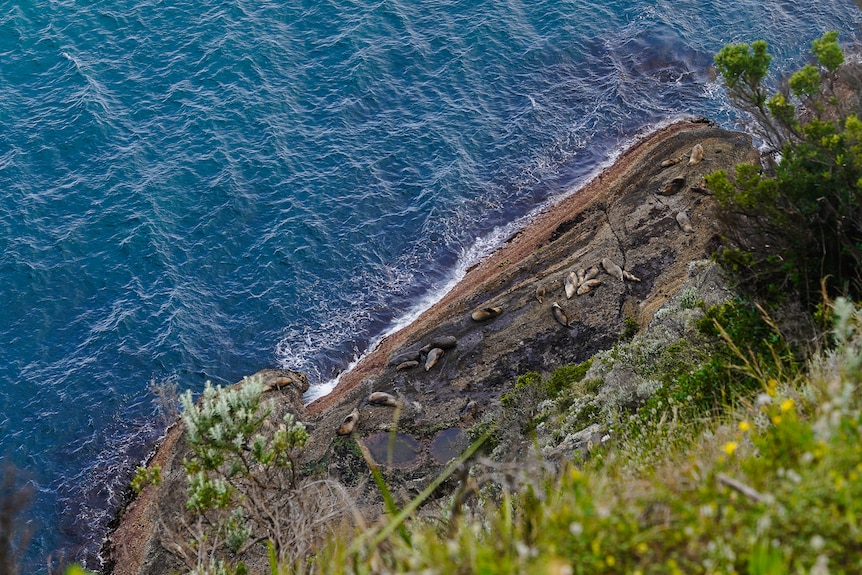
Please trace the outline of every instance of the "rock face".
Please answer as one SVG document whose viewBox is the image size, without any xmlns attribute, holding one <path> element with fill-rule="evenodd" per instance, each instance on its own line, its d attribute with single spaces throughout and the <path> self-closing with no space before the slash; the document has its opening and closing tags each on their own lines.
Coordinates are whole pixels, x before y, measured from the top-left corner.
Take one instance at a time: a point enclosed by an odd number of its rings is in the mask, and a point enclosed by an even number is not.
<svg viewBox="0 0 862 575">
<path fill-rule="evenodd" d="M 628 317 L 645 327 L 658 309 L 677 292 L 688 276 L 688 262 L 703 259 L 718 247 L 722 231 L 714 199 L 703 190 L 702 177 L 706 173 L 759 159 L 748 136 L 715 128 L 701 122 L 679 122 L 657 132 L 637 143 L 588 185 L 542 215 L 474 269 L 451 292 L 408 327 L 387 338 L 342 379 L 333 393 L 303 408 L 297 401 L 298 384 L 271 393 L 284 394 L 288 408 L 313 429 L 304 454 L 310 464 L 354 487 L 369 475 L 364 460 L 346 443 L 356 439 L 374 456 L 381 431 L 391 428 L 396 414 L 401 452 L 389 475 L 396 496 L 408 498 L 439 474 L 448 453 L 456 453 L 466 442 L 464 431 L 476 423 L 482 413 L 498 409 L 500 395 L 511 388 L 519 375 L 529 371 L 548 373 L 558 366 L 582 362 L 616 343 Z M 178 482 L 183 450 L 179 425 L 170 432 L 155 457 L 173 480 L 132 502 L 109 540 L 107 558 L 115 573 L 168 573 L 171 567 L 155 536 L 152 508 L 156 499 L 183 507 L 186 489 Z M 598 268 L 597 283 L 582 295 L 566 300 L 565 281 L 570 272 Z M 380 510 L 373 484 L 358 493 L 358 504 L 370 518 Z M 398 409 L 368 403 L 372 392 L 385 392 L 400 399 Z M 335 431 L 354 409 L 360 415 L 350 437 L 337 437 Z M 694 164 L 684 161 L 666 162 L 689 154 L 695 145 L 702 146 L 704 160 Z M 625 272 L 622 279 L 610 277 L 601 265 L 608 258 Z M 551 305 L 563 302 L 569 325 L 555 321 Z M 425 369 L 428 354 L 442 342 L 448 343 L 431 368 Z M 500 315 L 474 320 L 473 311 L 501 307 Z M 692 232 L 681 230 L 676 215 L 686 212 Z"/>
</svg>

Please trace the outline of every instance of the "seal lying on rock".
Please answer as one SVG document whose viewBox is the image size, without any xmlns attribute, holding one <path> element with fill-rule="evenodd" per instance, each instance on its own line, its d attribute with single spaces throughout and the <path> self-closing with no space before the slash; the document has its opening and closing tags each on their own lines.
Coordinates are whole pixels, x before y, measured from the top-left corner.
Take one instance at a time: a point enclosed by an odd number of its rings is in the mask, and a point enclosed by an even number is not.
<svg viewBox="0 0 862 575">
<path fill-rule="evenodd" d="M 389 362 L 389 366 L 397 366 L 406 362 L 413 361 L 419 361 L 421 353 L 420 350 L 415 350 L 401 353 L 391 358 Z"/>
<path fill-rule="evenodd" d="M 457 340 L 454 336 L 448 335 L 450 336 L 439 336 L 432 339 L 420 351 L 427 354 L 432 348 L 439 348 L 445 350 L 455 348 L 457 345 Z"/>
<path fill-rule="evenodd" d="M 565 293 L 568 300 L 575 294 L 579 282 L 576 276 L 575 272 L 570 272 L 565 279 L 564 283 Z"/>
<path fill-rule="evenodd" d="M 546 293 L 546 289 L 544 285 L 539 285 L 538 287 L 537 285 L 535 296 L 538 301 L 540 304 L 544 302 L 544 300 Z"/>
<path fill-rule="evenodd" d="M 689 218 L 685 211 L 681 211 L 676 215 L 676 219 L 680 227 L 686 234 L 691 233 L 694 231 Z"/>
<path fill-rule="evenodd" d="M 623 273 L 622 268 L 609 258 L 604 258 L 602 261 L 602 265 L 606 272 L 610 275 L 622 281 L 623 281 Z"/>
<path fill-rule="evenodd" d="M 689 165 L 694 165 L 700 163 L 704 158 L 704 150 L 702 145 L 699 143 L 694 145 L 691 152 L 689 161 Z"/>
<path fill-rule="evenodd" d="M 374 405 L 393 407 L 397 405 L 397 399 L 392 395 L 388 393 L 378 391 L 370 394 L 368 398 L 368 403 Z"/>
<path fill-rule="evenodd" d="M 577 295 L 582 295 L 587 293 L 592 290 L 592 289 L 601 285 L 601 281 L 597 279 L 591 279 L 587 280 L 580 285 L 577 290 Z"/>
<path fill-rule="evenodd" d="M 674 195 L 680 192 L 683 188 L 686 182 L 685 178 L 681 177 L 674 178 L 666 185 L 659 191 L 659 195 L 668 196 Z"/>
<path fill-rule="evenodd" d="M 425 371 L 428 371 L 435 366 L 444 353 L 444 350 L 440 348 L 432 348 L 428 353 L 425 364 Z"/>
<path fill-rule="evenodd" d="M 500 315 L 502 311 L 502 307 L 499 306 L 491 307 L 482 308 L 473 312 L 470 317 L 475 321 L 479 322 L 484 321 L 495 318 Z"/>
<path fill-rule="evenodd" d="M 355 409 L 345 417 L 340 426 L 336 431 L 337 435 L 342 436 L 351 434 L 359 421 L 359 412 L 358 408 L 353 408 Z"/>
<path fill-rule="evenodd" d="M 396 365 L 396 371 L 403 371 L 409 369 L 415 368 L 421 363 L 417 360 L 409 360 Z"/>
<path fill-rule="evenodd" d="M 626 270 L 623 270 L 623 277 L 627 280 L 632 281 L 639 282 L 642 280 L 641 279 L 635 276 Z"/>
<path fill-rule="evenodd" d="M 552 303 L 552 311 L 554 319 L 559 323 L 565 327 L 569 327 L 569 320 L 567 315 L 565 312 L 557 302 Z"/>
</svg>

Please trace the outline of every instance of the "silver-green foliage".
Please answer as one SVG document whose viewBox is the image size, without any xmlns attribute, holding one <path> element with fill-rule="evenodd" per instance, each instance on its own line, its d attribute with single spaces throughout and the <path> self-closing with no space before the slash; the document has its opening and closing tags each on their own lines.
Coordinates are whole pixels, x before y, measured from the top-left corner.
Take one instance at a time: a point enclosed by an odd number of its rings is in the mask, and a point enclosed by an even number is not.
<svg viewBox="0 0 862 575">
<path fill-rule="evenodd" d="M 193 514 L 193 520 L 186 525 L 189 537 L 186 541 L 175 539 L 169 547 L 194 573 L 206 573 L 227 568 L 223 558 L 226 549 L 239 556 L 255 544 L 270 541 L 282 561 L 287 558 L 290 543 L 291 499 L 297 499 L 298 478 L 297 471 L 298 459 L 308 437 L 305 427 L 290 414 L 275 422 L 273 405 L 261 401 L 264 387 L 259 378 L 246 378 L 241 384 L 229 388 L 213 387 L 208 381 L 202 396 L 197 404 L 188 390 L 181 398 L 183 409 L 182 417 L 191 454 L 183 461 L 188 481 L 187 509 Z"/>
</svg>

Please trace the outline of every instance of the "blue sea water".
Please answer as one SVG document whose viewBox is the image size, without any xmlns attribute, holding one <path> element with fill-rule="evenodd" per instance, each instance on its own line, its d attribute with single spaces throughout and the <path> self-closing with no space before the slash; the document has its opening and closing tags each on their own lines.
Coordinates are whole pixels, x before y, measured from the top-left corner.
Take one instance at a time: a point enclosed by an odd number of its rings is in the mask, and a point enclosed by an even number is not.
<svg viewBox="0 0 862 575">
<path fill-rule="evenodd" d="M 0 407 L 0 453 L 38 487 L 30 509 L 34 536 L 27 555 L 27 571 L 42 570 L 51 554 L 98 564 L 95 554 L 129 477 L 161 432 L 148 382 L 173 379 L 181 389 L 201 390 L 205 380 L 227 384 L 264 367 L 281 366 L 307 371 L 318 395 L 331 387 L 335 377 L 385 334 L 417 313 L 542 205 L 569 192 L 641 132 L 683 115 L 704 115 L 729 128 L 740 123 L 710 70 L 712 55 L 726 43 L 767 39 L 775 56 L 775 76 L 804 62 L 811 41 L 827 29 L 838 29 L 844 42 L 859 42 L 862 17 L 852 0 L 544 0 L 493 2 L 486 0 L 136 0 L 14 0 L 0 6 Z"/>
</svg>

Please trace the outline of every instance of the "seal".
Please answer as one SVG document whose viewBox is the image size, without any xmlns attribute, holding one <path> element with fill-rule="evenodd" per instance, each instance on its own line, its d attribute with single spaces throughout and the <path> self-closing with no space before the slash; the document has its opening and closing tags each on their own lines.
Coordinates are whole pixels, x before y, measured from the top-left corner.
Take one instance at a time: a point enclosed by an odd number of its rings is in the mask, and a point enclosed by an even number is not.
<svg viewBox="0 0 862 575">
<path fill-rule="evenodd" d="M 676 216 L 676 220 L 681 228 L 686 234 L 691 233 L 694 231 L 688 216 L 685 211 L 680 211 Z"/>
<path fill-rule="evenodd" d="M 602 282 L 597 279 L 591 279 L 586 281 L 578 287 L 577 291 L 577 295 L 582 295 L 587 293 L 596 287 L 600 286 Z"/>
<path fill-rule="evenodd" d="M 359 412 L 358 408 L 353 408 L 355 409 L 345 417 L 336 432 L 340 436 L 348 435 L 352 433 L 359 420 Z"/>
<path fill-rule="evenodd" d="M 374 405 L 393 407 L 397 405 L 398 401 L 394 396 L 388 393 L 378 391 L 370 394 L 368 398 L 368 403 Z"/>
<path fill-rule="evenodd" d="M 544 285 L 539 285 L 536 289 L 535 296 L 539 303 L 541 304 L 545 301 L 544 300 L 546 293 L 546 289 Z"/>
<path fill-rule="evenodd" d="M 401 353 L 394 356 L 390 359 L 389 364 L 391 366 L 396 366 L 403 363 L 410 361 L 419 361 L 421 353 L 420 350 L 415 350 Z"/>
<path fill-rule="evenodd" d="M 623 270 L 623 275 L 625 279 L 631 281 L 639 282 L 642 280 L 641 279 L 635 276 L 626 270 Z"/>
<path fill-rule="evenodd" d="M 596 265 L 589 267 L 591 268 L 585 272 L 584 281 L 588 281 L 594 279 L 599 275 L 600 271 Z"/>
<path fill-rule="evenodd" d="M 567 315 L 565 312 L 557 302 L 552 303 L 552 311 L 554 319 L 559 323 L 565 327 L 569 327 L 569 320 Z"/>
<path fill-rule="evenodd" d="M 435 366 L 443 355 L 444 354 L 444 350 L 440 348 L 432 348 L 428 353 L 425 364 L 424 368 L 426 372 Z"/>
<path fill-rule="evenodd" d="M 664 168 L 670 167 L 677 164 L 683 160 L 684 156 L 680 156 L 675 158 L 667 159 L 661 162 L 661 167 Z"/>
<path fill-rule="evenodd" d="M 267 392 L 275 390 L 279 390 L 285 387 L 295 384 L 301 387 L 301 383 L 297 381 L 297 380 L 290 376 L 277 376 L 269 381 L 264 387 L 263 392 Z"/>
<path fill-rule="evenodd" d="M 564 280 L 565 293 L 568 300 L 574 295 L 577 288 L 578 283 L 578 279 L 575 272 L 570 272 Z"/>
<path fill-rule="evenodd" d="M 498 317 L 502 312 L 503 308 L 499 306 L 489 307 L 479 309 L 475 311 L 471 314 L 471 318 L 475 321 L 480 322 L 492 319 Z"/>
<path fill-rule="evenodd" d="M 689 165 L 694 165 L 700 163 L 704 158 L 704 151 L 703 147 L 701 143 L 696 143 L 693 147 L 690 154 L 689 161 Z"/>
<path fill-rule="evenodd" d="M 674 195 L 680 192 L 683 188 L 686 182 L 685 178 L 681 177 L 675 177 L 666 185 L 659 191 L 659 195 L 668 196 Z"/>
<path fill-rule="evenodd" d="M 457 339 L 453 336 L 449 335 L 447 336 L 439 336 L 434 338 L 419 351 L 422 353 L 427 354 L 432 348 L 440 348 L 446 350 L 455 348 L 457 345 Z"/>
<path fill-rule="evenodd" d="M 459 416 L 462 420 L 468 418 L 477 414 L 479 410 L 478 405 L 475 399 L 468 398 L 467 402 L 460 412 Z"/>
<path fill-rule="evenodd" d="M 622 268 L 609 258 L 604 258 L 602 261 L 602 265 L 606 272 L 610 275 L 622 281 L 623 281 L 623 275 Z"/>
<path fill-rule="evenodd" d="M 402 371 L 414 368 L 419 366 L 420 362 L 417 360 L 409 360 L 396 365 L 396 371 Z"/>
</svg>

